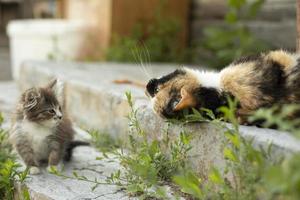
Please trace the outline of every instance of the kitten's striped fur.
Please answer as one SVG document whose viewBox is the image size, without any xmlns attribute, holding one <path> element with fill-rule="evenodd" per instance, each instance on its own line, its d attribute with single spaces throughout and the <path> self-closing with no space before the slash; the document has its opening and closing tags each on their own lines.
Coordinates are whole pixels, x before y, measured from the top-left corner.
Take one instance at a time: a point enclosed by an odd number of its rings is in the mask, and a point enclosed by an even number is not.
<svg viewBox="0 0 300 200">
<path fill-rule="evenodd" d="M 31 173 L 39 173 L 39 168 L 45 164 L 52 166 L 57 166 L 61 160 L 70 160 L 71 154 L 71 150 L 70 146 L 74 147 L 73 142 L 74 132 L 71 122 L 67 116 L 66 112 L 63 107 L 63 85 L 58 81 L 54 79 L 48 86 L 39 88 L 33 88 L 29 89 L 23 93 L 17 106 L 15 116 L 12 124 L 12 128 L 10 134 L 10 140 L 18 153 L 28 167 L 31 167 Z M 80 143 L 76 142 L 77 145 L 87 145 L 87 143 L 82 142 Z"/>
</svg>

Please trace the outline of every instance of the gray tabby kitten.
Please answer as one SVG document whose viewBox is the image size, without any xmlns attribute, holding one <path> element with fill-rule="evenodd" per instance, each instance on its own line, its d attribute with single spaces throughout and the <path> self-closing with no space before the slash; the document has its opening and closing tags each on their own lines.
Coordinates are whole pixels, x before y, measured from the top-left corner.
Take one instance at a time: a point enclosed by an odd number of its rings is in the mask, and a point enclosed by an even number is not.
<svg viewBox="0 0 300 200">
<path fill-rule="evenodd" d="M 25 163 L 30 169 L 30 174 L 36 174 L 40 173 L 40 167 L 44 165 L 53 166 L 58 166 L 61 160 L 70 161 L 72 150 L 75 146 L 82 145 L 88 145 L 88 143 L 77 141 L 73 141 L 74 133 L 71 122 L 67 116 L 63 104 L 63 84 L 57 80 L 53 80 L 48 86 L 39 88 L 31 88 L 24 92 L 21 97 L 17 106 L 15 116 L 12 125 L 10 136 L 10 140 L 14 147 Z"/>
</svg>

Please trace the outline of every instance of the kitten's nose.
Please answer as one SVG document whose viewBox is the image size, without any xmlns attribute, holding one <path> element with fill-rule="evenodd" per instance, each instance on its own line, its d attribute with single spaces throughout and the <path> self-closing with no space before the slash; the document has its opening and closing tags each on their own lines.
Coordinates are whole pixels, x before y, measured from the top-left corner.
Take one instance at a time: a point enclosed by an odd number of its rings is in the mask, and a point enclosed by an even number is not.
<svg viewBox="0 0 300 200">
<path fill-rule="evenodd" d="M 60 120 L 62 119 L 62 113 L 59 111 L 57 111 L 56 114 L 56 118 Z"/>
</svg>

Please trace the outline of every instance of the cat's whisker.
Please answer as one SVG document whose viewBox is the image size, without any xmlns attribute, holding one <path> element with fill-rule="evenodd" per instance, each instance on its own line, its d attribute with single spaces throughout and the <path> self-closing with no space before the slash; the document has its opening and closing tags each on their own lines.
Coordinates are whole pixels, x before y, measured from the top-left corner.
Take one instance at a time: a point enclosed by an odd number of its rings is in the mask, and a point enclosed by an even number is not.
<svg viewBox="0 0 300 200">
<path fill-rule="evenodd" d="M 142 70 L 141 65 L 138 64 L 142 64 L 143 63 L 139 63 L 137 52 L 138 52 L 137 47 L 136 47 L 130 51 L 132 51 L 133 58 L 134 56 L 135 62 L 136 64 L 140 66 L 140 68 L 141 72 L 147 75 L 143 69 Z"/>
<path fill-rule="evenodd" d="M 146 57 L 148 61 L 147 64 L 148 62 L 148 67 L 149 65 L 148 70 L 149 68 L 150 66 L 151 71 L 150 75 L 151 73 L 151 77 L 153 77 L 154 73 L 153 75 L 153 69 L 151 67 L 151 56 L 147 47 L 145 43 L 143 43 L 145 50 Z M 147 71 L 148 73 L 149 75 L 149 71 Z"/>
<path fill-rule="evenodd" d="M 139 55 L 140 55 L 139 57 L 142 62 L 143 60 L 143 56 L 145 59 L 145 64 L 146 65 L 142 64 L 142 67 L 145 73 L 148 76 L 149 80 L 152 76 L 150 75 L 148 70 L 147 69 L 148 65 L 149 67 L 150 61 L 146 53 L 147 50 L 148 52 L 147 48 L 144 43 L 141 43 L 142 49 L 141 47 L 141 51 Z"/>
<path fill-rule="evenodd" d="M 133 50 L 132 48 L 132 53 L 137 64 L 139 64 L 141 72 L 147 76 L 147 78 L 149 78 L 150 80 L 151 77 L 149 73 L 147 71 L 144 64 L 142 56 L 139 52 L 138 48 L 136 46 Z"/>
</svg>

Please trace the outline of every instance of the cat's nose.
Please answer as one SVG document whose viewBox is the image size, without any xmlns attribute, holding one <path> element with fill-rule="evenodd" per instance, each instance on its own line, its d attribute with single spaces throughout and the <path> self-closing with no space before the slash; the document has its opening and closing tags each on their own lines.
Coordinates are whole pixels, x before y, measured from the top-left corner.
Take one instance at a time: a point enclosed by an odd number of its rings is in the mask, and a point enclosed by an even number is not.
<svg viewBox="0 0 300 200">
<path fill-rule="evenodd" d="M 168 107 L 164 109 L 162 113 L 163 116 L 167 118 L 171 118 L 176 116 L 176 114 L 172 108 Z"/>
</svg>

